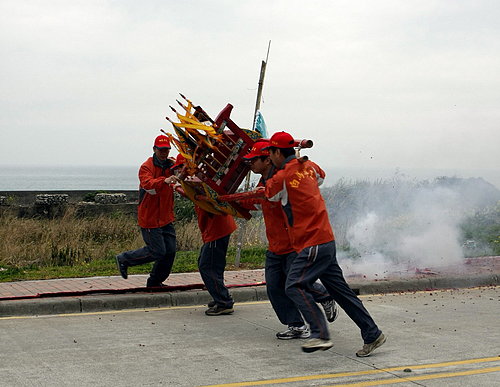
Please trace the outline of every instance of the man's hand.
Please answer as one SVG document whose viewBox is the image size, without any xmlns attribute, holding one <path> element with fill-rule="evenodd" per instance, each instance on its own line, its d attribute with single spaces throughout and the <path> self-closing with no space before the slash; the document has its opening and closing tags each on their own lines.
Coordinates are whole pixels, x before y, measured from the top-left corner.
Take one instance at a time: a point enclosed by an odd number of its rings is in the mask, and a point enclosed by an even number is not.
<svg viewBox="0 0 500 387">
<path fill-rule="evenodd" d="M 164 181 L 165 183 L 171 185 L 169 184 L 174 184 L 178 182 L 178 178 L 177 177 L 172 175 L 172 176 L 167 177 Z"/>
<path fill-rule="evenodd" d="M 263 195 L 265 191 L 265 187 L 261 186 L 257 186 L 259 187 L 256 187 L 254 191 L 256 194 L 260 194 Z"/>
</svg>

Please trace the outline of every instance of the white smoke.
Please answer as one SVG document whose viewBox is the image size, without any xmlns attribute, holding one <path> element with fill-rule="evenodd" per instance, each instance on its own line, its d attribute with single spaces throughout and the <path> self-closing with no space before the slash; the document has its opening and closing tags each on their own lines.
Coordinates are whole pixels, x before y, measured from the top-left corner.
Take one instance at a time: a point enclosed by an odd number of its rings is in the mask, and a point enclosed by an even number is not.
<svg viewBox="0 0 500 387">
<path fill-rule="evenodd" d="M 383 278 L 396 272 L 400 274 L 414 273 L 416 269 L 430 269 L 438 271 L 447 267 L 462 264 L 464 256 L 462 246 L 460 225 L 470 210 L 471 201 L 477 204 L 477 199 L 472 197 L 469 189 L 466 195 L 455 187 L 430 184 L 420 184 L 392 181 L 388 184 L 379 182 L 371 185 L 356 183 L 348 187 L 351 196 L 356 196 L 356 200 L 344 200 L 344 207 L 337 207 L 342 219 L 338 219 L 339 228 L 345 228 L 341 237 L 350 248 L 346 251 L 339 249 L 339 260 L 347 275 L 357 274 L 372 278 Z M 333 219 L 336 219 L 336 208 L 331 208 Z M 334 194 L 326 198 L 328 202 L 335 200 Z M 344 184 L 340 188 L 347 188 Z"/>
</svg>

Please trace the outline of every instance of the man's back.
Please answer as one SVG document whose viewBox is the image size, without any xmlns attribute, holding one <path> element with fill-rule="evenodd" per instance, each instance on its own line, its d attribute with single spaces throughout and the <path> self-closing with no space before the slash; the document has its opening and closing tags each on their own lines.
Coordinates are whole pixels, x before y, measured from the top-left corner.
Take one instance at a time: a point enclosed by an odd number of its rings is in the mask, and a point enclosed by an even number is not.
<svg viewBox="0 0 500 387">
<path fill-rule="evenodd" d="M 325 175 L 321 168 L 311 161 L 302 162 L 294 158 L 285 164 L 283 169 L 279 170 L 266 184 L 266 197 L 272 201 L 280 201 L 284 210 L 293 247 L 296 251 L 300 251 L 307 247 L 333 241 L 334 237 L 328 216 L 325 203 L 318 186 L 318 179 L 322 179 Z"/>
</svg>

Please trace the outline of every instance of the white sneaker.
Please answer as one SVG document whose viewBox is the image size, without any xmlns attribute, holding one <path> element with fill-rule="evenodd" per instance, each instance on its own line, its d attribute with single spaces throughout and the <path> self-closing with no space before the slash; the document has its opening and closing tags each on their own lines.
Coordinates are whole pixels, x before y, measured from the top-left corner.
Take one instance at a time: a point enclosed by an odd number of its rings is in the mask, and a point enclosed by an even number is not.
<svg viewBox="0 0 500 387">
<path fill-rule="evenodd" d="M 275 336 L 279 339 L 285 340 L 294 339 L 305 339 L 310 337 L 310 333 L 307 327 L 308 326 L 303 325 L 302 327 L 289 326 L 287 330 L 282 332 L 278 332 Z"/>
<path fill-rule="evenodd" d="M 331 301 L 326 301 L 321 303 L 322 306 L 324 310 L 326 317 L 329 322 L 333 322 L 337 319 L 338 315 L 338 308 L 336 302 L 333 300 L 329 300 Z"/>
</svg>

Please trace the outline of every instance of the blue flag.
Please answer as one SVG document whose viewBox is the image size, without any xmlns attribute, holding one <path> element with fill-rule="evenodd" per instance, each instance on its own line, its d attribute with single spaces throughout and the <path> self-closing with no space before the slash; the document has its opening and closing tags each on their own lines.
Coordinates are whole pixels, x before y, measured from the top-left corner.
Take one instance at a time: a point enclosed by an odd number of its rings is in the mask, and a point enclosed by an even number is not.
<svg viewBox="0 0 500 387">
<path fill-rule="evenodd" d="M 267 132 L 267 128 L 262 114 L 261 113 L 259 109 L 256 113 L 254 128 L 253 129 L 261 134 L 262 138 L 267 138 L 268 136 Z"/>
</svg>

